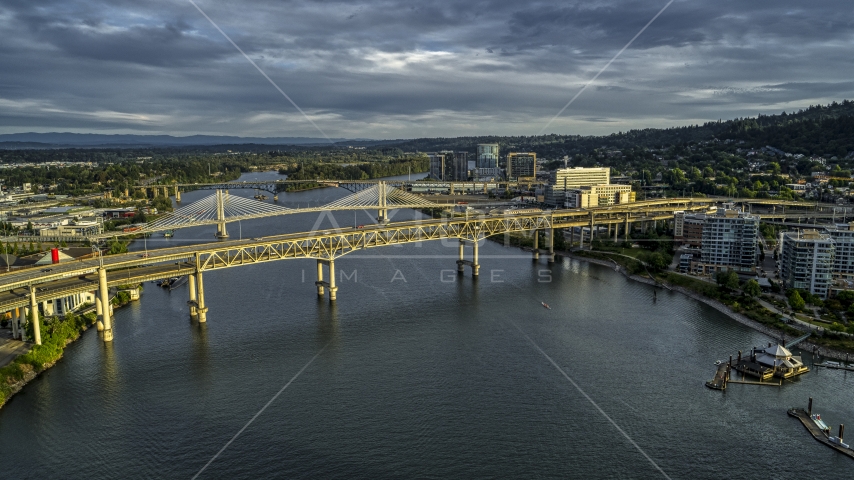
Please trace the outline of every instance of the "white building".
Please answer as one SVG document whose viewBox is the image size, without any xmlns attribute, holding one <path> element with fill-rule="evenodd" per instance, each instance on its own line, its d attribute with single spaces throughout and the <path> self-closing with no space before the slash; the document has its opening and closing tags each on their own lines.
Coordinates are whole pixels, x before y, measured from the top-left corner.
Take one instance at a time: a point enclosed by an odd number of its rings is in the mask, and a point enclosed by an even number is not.
<svg viewBox="0 0 854 480">
<path fill-rule="evenodd" d="M 758 251 L 757 247 L 759 227 L 759 217 L 733 209 L 730 205 L 718 209 L 716 213 L 705 215 L 703 219 L 701 247 L 701 261 L 707 268 L 714 267 L 709 271 L 728 270 L 750 272 L 755 269 Z"/>
<path fill-rule="evenodd" d="M 787 289 L 802 289 L 826 299 L 831 284 L 835 252 L 834 240 L 829 233 L 820 233 L 816 230 L 806 230 L 794 232 L 784 232 L 780 234 L 781 253 L 781 261 L 780 278 Z"/>
<path fill-rule="evenodd" d="M 844 224 L 839 224 L 826 229 L 833 240 L 834 244 L 834 259 L 832 271 L 835 276 L 854 277 L 854 222 Z"/>
</svg>

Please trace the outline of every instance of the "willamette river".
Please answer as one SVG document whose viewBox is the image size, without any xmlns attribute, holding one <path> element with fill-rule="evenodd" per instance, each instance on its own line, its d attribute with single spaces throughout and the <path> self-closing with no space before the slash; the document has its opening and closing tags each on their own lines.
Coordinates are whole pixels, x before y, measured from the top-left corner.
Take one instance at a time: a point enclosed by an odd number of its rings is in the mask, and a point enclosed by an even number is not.
<svg viewBox="0 0 854 480">
<path fill-rule="evenodd" d="M 805 406 L 809 395 L 829 424 L 854 423 L 854 376 L 850 373 L 817 369 L 781 387 L 731 385 L 726 394 L 703 387 L 714 371 L 713 362 L 770 339 L 685 296 L 660 290 L 654 303 L 652 287 L 630 281 L 611 269 L 567 259 L 552 265 L 533 262 L 528 253 L 487 241 L 481 248 L 481 279 L 455 276 L 456 242 L 432 243 L 360 251 L 337 260 L 340 287 L 336 306 L 316 297 L 314 260 L 293 260 L 205 273 L 204 281 L 209 312 L 206 326 L 189 322 L 186 285 L 170 292 L 147 283 L 141 301 L 115 312 L 115 342 L 105 346 L 92 328 L 66 350 L 64 358 L 0 409 L 0 479 L 68 479 L 192 478 L 281 390 L 281 394 L 200 474 L 198 478 L 665 478 L 852 478 L 854 463 L 813 440 L 799 422 L 785 415 L 790 406 Z M 332 227 L 332 217 L 313 214 L 229 224 L 232 238 Z M 281 195 L 279 204 L 293 207 L 326 203 L 349 192 L 329 188 Z M 134 250 L 212 239 L 214 227 L 179 230 L 174 239 L 152 238 Z M 341 228 L 372 222 L 369 213 L 342 213 L 333 217 Z M 184 205 L 212 193 L 204 191 L 183 194 Z M 399 212 L 392 220 L 418 217 L 419 212 Z M 231 194 L 251 197 L 255 192 L 236 190 Z M 270 173 L 242 177 L 276 177 Z"/>
</svg>

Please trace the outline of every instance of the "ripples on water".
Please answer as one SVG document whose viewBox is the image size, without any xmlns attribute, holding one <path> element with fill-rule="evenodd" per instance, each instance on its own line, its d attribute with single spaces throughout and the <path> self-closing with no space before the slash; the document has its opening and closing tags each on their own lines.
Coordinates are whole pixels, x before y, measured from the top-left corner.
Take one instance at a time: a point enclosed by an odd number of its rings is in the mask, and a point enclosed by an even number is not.
<svg viewBox="0 0 854 480">
<path fill-rule="evenodd" d="M 455 270 L 456 244 L 433 243 L 362 251 L 335 263 L 354 280 L 340 280 L 337 306 L 315 297 L 313 261 L 287 261 L 205 273 L 209 324 L 200 326 L 188 322 L 185 287 L 168 293 L 146 283 L 142 301 L 116 313 L 116 341 L 105 346 L 92 330 L 68 348 L 64 359 L 0 410 L 0 478 L 190 478 L 325 344 L 330 346 L 199 478 L 300 477 L 366 478 L 407 477 L 459 478 L 490 477 L 662 478 L 659 474 L 517 330 L 515 324 L 537 343 L 673 478 L 849 477 L 854 463 L 816 442 L 784 410 L 814 396 L 818 409 L 833 425 L 854 419 L 851 373 L 817 370 L 780 388 L 734 385 L 724 394 L 706 389 L 702 383 L 714 373 L 713 362 L 769 339 L 684 296 L 660 290 L 654 303 L 650 286 L 630 282 L 610 269 L 566 259 L 552 266 L 532 262 L 526 253 L 488 242 L 481 247 L 482 278 L 475 282 L 468 275 L 442 282 L 442 270 Z M 310 228 L 318 218 L 302 216 L 229 225 L 230 233 L 247 237 Z M 281 204 L 329 201 L 342 195 L 338 190 L 326 189 L 280 196 Z M 149 247 L 211 237 L 213 229 L 188 229 L 171 240 L 152 238 Z M 352 213 L 334 216 L 340 226 L 352 226 Z M 210 192 L 185 193 L 185 204 Z M 550 270 L 552 282 L 540 283 L 542 270 Z M 393 282 L 397 269 L 406 279 Z M 251 197 L 251 190 L 231 192 Z"/>
</svg>

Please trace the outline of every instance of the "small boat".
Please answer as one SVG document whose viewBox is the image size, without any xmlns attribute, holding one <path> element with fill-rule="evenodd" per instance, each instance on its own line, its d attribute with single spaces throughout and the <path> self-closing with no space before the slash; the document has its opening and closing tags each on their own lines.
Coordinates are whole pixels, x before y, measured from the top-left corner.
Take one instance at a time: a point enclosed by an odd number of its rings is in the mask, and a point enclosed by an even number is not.
<svg viewBox="0 0 854 480">
<path fill-rule="evenodd" d="M 174 231 L 172 230 L 168 230 L 164 232 L 163 236 L 167 238 L 170 238 L 174 236 Z"/>
<path fill-rule="evenodd" d="M 717 366 L 722 364 L 723 362 L 720 360 L 718 360 L 714 362 L 714 365 Z"/>
<path fill-rule="evenodd" d="M 547 303 L 543 302 L 541 302 L 542 306 L 547 309 L 551 309 L 551 308 Z"/>
</svg>

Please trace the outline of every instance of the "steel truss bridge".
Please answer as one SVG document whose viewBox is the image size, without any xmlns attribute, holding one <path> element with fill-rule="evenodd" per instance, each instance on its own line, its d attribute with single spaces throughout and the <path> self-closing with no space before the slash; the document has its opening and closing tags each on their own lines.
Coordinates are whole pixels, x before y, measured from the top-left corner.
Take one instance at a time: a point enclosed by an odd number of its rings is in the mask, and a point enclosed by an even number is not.
<svg viewBox="0 0 854 480">
<path fill-rule="evenodd" d="M 289 259 L 313 259 L 317 261 L 317 294 L 323 296 L 327 291 L 331 302 L 336 299 L 335 260 L 353 252 L 371 248 L 448 239 L 459 241 L 457 268 L 461 274 L 468 265 L 474 278 L 479 274 L 478 241 L 490 236 L 522 232 L 547 231 L 549 240 L 546 248 L 551 262 L 554 257 L 554 236 L 556 230 L 573 227 L 582 227 L 613 226 L 615 241 L 622 225 L 627 238 L 632 225 L 644 227 L 658 221 L 672 220 L 675 211 L 695 211 L 708 209 L 708 204 L 689 199 L 669 199 L 590 209 L 509 212 L 501 215 L 487 215 L 374 224 L 363 228 L 339 229 L 294 233 L 254 239 L 223 241 L 187 246 L 148 250 L 145 257 L 136 252 L 54 265 L 49 269 L 33 268 L 0 274 L 0 311 L 13 312 L 13 333 L 20 330 L 14 319 L 23 324 L 27 321 L 26 311 L 38 312 L 38 303 L 98 289 L 97 304 L 109 306 L 108 287 L 189 275 L 189 315 L 199 322 L 205 322 L 207 309 L 204 297 L 203 272 Z M 98 308 L 104 341 L 112 340 L 112 326 L 109 308 Z M 465 258 L 465 245 L 471 245 L 472 255 L 470 260 Z M 37 328 L 34 341 L 41 343 Z M 535 259 L 539 254 L 539 246 L 535 243 Z M 324 265 L 329 277 L 324 281 Z"/>
</svg>

